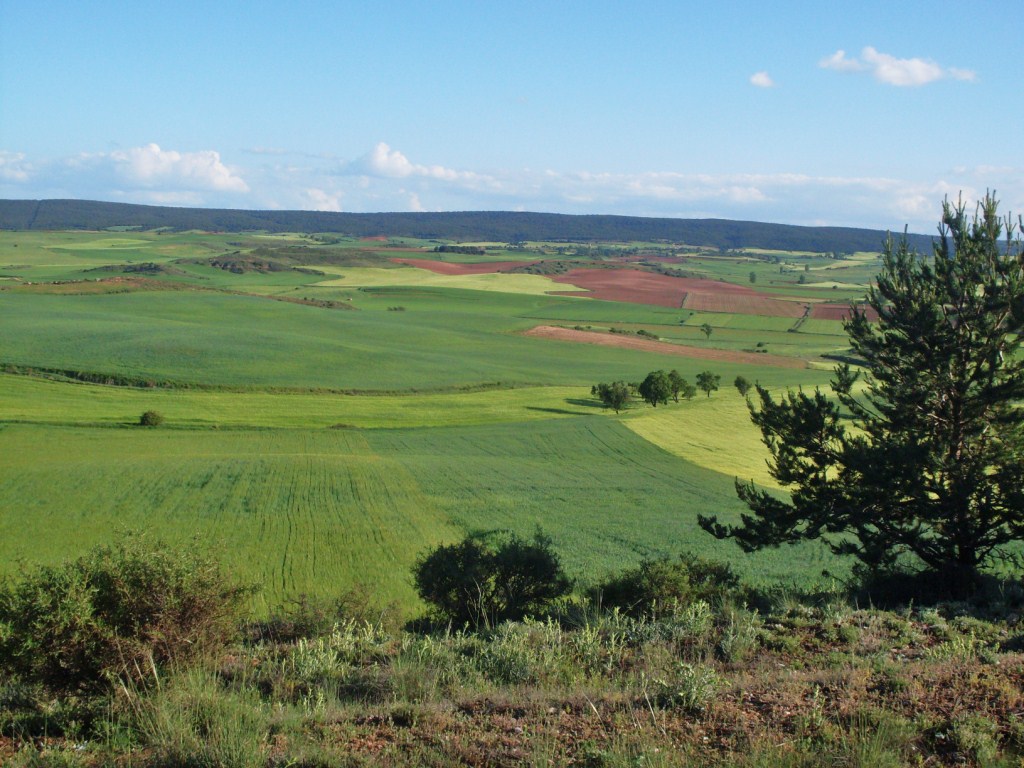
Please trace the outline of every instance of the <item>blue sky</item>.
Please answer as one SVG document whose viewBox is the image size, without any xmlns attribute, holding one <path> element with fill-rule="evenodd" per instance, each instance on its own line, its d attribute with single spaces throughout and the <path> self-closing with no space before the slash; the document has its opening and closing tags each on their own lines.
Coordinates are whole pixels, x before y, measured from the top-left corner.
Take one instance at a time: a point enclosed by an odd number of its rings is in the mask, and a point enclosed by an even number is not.
<svg viewBox="0 0 1024 768">
<path fill-rule="evenodd" d="M 737 219 L 933 231 L 943 196 L 973 198 L 995 188 L 1005 209 L 1024 213 L 1024 72 L 1017 2 L 762 3 L 458 2 L 68 2 L 0 0 L 0 198 L 68 197 L 189 206 L 342 210 L 519 210 Z"/>
</svg>

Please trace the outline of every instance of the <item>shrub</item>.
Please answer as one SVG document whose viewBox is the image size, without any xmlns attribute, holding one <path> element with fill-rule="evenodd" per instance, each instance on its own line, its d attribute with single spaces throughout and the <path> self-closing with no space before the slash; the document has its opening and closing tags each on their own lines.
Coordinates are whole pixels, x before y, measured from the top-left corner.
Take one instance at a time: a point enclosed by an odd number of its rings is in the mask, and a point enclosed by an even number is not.
<svg viewBox="0 0 1024 768">
<path fill-rule="evenodd" d="M 688 554 L 682 554 L 675 560 L 664 558 L 643 561 L 636 567 L 624 570 L 598 585 L 592 592 L 592 598 L 604 607 L 617 609 L 631 615 L 656 614 L 669 610 L 674 606 L 698 600 L 712 601 L 719 600 L 735 590 L 739 583 L 730 566 Z"/>
<path fill-rule="evenodd" d="M 164 423 L 164 416 L 156 411 L 150 410 L 145 412 L 140 416 L 139 423 L 140 426 L 149 427 L 157 427 Z"/>
<path fill-rule="evenodd" d="M 222 646 L 236 632 L 239 603 L 250 590 L 230 583 L 215 562 L 191 549 L 177 551 L 134 534 L 111 546 L 98 547 L 79 559 L 56 566 L 38 566 L 23 573 L 19 581 L 6 580 L 0 587 L 0 671 L 19 675 L 25 682 L 38 683 L 53 694 L 97 693 L 117 678 L 139 683 L 167 662 L 187 660 L 206 650 Z"/>
<path fill-rule="evenodd" d="M 558 556 L 551 547 L 551 541 L 538 529 L 531 541 L 509 533 L 471 534 L 456 544 L 440 546 L 421 556 L 413 568 L 413 577 L 420 597 L 434 608 L 440 618 L 462 625 L 491 626 L 502 621 L 517 620 L 543 608 L 570 591 L 572 583 L 564 573 Z"/>
</svg>

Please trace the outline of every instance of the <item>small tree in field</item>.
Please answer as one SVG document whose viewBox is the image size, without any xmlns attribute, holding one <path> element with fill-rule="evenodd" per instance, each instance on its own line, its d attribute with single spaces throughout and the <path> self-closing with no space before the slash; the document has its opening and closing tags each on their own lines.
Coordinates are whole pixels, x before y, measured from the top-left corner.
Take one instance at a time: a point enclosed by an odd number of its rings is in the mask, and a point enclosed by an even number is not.
<svg viewBox="0 0 1024 768">
<path fill-rule="evenodd" d="M 759 406 L 752 405 L 752 417 L 772 455 L 771 472 L 792 494 L 788 501 L 748 484 L 737 484 L 739 495 L 752 511 L 737 525 L 721 525 L 713 518 L 701 518 L 701 525 L 718 537 L 733 537 L 745 551 L 821 537 L 837 554 L 854 555 L 869 569 L 890 568 L 908 554 L 933 571 L 952 594 L 966 594 L 977 584 L 980 569 L 1000 547 L 1024 539 L 1024 408 L 1024 360 L 1019 353 L 1024 327 L 1024 253 L 1011 221 L 999 219 L 996 199 L 986 195 L 972 220 L 965 216 L 963 205 L 944 204 L 938 239 L 931 260 L 910 251 L 906 239 L 885 244 L 882 272 L 868 294 L 868 305 L 879 315 L 876 324 L 857 306 L 845 324 L 854 352 L 864 361 L 864 391 L 853 387 L 859 376 L 847 364 L 837 367 L 832 399 L 821 393 L 788 392 L 779 402 L 758 386 Z"/>
<path fill-rule="evenodd" d="M 711 393 L 718 390 L 721 376 L 709 371 L 703 371 L 696 376 L 696 387 L 705 392 L 709 398 Z"/>
<path fill-rule="evenodd" d="M 677 370 L 673 369 L 668 374 L 668 378 L 672 395 L 674 402 L 678 403 L 680 395 L 689 387 L 693 387 L 681 375 Z"/>
<path fill-rule="evenodd" d="M 644 401 L 655 407 L 659 404 L 667 404 L 669 398 L 672 393 L 672 386 L 668 375 L 662 370 L 650 372 L 639 386 L 638 391 Z"/>
<path fill-rule="evenodd" d="M 709 339 L 713 332 L 713 327 L 709 323 L 705 322 L 700 326 L 700 330 L 704 333 L 707 339 Z"/>
<path fill-rule="evenodd" d="M 591 393 L 601 401 L 604 406 L 612 408 L 617 413 L 626 407 L 632 398 L 629 385 L 622 381 L 617 381 L 609 383 L 600 383 L 592 387 Z"/>
<path fill-rule="evenodd" d="M 741 396 L 746 397 L 752 387 L 751 382 L 741 375 L 738 375 L 733 382 L 735 387 L 741 395 Z"/>
</svg>

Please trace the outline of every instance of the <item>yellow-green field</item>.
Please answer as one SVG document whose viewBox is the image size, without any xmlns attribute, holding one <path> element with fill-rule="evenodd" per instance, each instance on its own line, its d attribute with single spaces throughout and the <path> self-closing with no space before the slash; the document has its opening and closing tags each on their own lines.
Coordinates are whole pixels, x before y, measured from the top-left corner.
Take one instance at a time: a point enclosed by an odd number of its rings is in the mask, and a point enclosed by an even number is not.
<svg viewBox="0 0 1024 768">
<path fill-rule="evenodd" d="M 750 480 L 767 487 L 779 487 L 767 470 L 768 451 L 761 441 L 760 431 L 752 424 L 746 402 L 733 388 L 729 387 L 711 399 L 700 395 L 690 402 L 679 406 L 642 409 L 628 414 L 622 421 L 625 426 L 652 443 L 688 461 L 714 471 L 746 481 Z"/>
<path fill-rule="evenodd" d="M 527 295 L 545 295 L 554 291 L 585 291 L 540 275 L 493 273 L 462 275 L 446 275 L 415 267 L 396 269 L 366 268 L 339 268 L 327 266 L 318 268 L 325 273 L 344 275 L 339 278 L 319 281 L 317 285 L 321 287 L 377 287 L 412 286 L 438 288 L 449 288 L 522 294 Z"/>
<path fill-rule="evenodd" d="M 299 428 L 356 427 L 360 428 L 444 426 L 527 421 L 594 414 L 596 403 L 586 403 L 590 388 L 572 387 L 534 387 L 454 393 L 367 395 L 211 391 L 170 389 L 136 389 L 0 374 L 0 412 L 4 421 L 49 424 L 121 426 L 137 423 L 140 413 L 154 409 L 166 417 L 166 427 L 201 428 L 218 427 Z"/>
</svg>

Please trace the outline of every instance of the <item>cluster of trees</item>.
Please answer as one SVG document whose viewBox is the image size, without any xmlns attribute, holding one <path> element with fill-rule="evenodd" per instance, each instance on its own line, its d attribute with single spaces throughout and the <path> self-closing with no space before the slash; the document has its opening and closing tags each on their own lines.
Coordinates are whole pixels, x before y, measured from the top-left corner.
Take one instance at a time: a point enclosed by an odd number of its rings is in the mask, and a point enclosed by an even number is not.
<svg viewBox="0 0 1024 768">
<path fill-rule="evenodd" d="M 444 244 L 435 247 L 434 251 L 440 253 L 452 253 L 468 255 L 486 255 L 486 249 L 480 246 L 457 245 Z"/>
<path fill-rule="evenodd" d="M 698 372 L 694 384 L 682 376 L 674 369 L 666 373 L 664 370 L 651 371 L 641 382 L 626 382 L 622 381 L 604 382 L 592 386 L 591 394 L 617 413 L 626 408 L 636 395 L 653 407 L 669 403 L 670 398 L 677 403 L 680 399 L 689 400 L 696 396 L 698 390 L 703 391 L 708 397 L 720 388 L 721 376 L 711 371 Z M 734 385 L 742 396 L 746 396 L 753 385 L 744 377 L 739 375 L 734 381 Z"/>
</svg>

